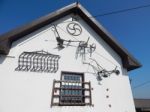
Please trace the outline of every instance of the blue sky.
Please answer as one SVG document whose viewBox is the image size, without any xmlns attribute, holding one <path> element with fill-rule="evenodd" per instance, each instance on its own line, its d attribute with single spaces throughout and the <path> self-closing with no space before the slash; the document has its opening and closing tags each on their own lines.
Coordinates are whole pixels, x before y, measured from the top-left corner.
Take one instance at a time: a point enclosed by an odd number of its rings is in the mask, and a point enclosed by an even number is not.
<svg viewBox="0 0 150 112">
<path fill-rule="evenodd" d="M 118 41 L 142 63 L 143 67 L 139 69 L 129 72 L 129 75 L 132 80 L 132 85 L 133 93 L 134 97 L 139 98 L 150 98 L 150 83 L 148 83 L 140 87 L 134 88 L 136 86 L 146 82 L 150 81 L 150 73 L 149 68 L 150 58 L 149 60 L 150 54 L 150 7 L 146 7 L 139 9 L 130 11 L 122 13 L 115 14 L 98 17 L 96 18 Z M 0 0 L 0 34 L 2 34 L 24 24 L 28 23 L 38 18 L 67 5 L 72 3 L 76 1 L 77 0 Z M 101 14 L 114 11 L 130 8 L 140 6 L 146 5 L 150 4 L 150 0 L 80 0 L 80 3 L 93 15 Z"/>
</svg>

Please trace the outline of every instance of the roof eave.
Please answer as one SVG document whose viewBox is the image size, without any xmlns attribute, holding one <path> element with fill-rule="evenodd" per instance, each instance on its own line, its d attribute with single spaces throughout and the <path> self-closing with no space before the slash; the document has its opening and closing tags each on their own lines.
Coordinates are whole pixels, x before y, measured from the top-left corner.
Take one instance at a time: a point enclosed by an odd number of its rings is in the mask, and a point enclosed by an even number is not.
<svg viewBox="0 0 150 112">
<path fill-rule="evenodd" d="M 110 45 L 110 46 L 115 52 L 119 54 L 122 59 L 123 63 L 123 65 L 128 71 L 141 67 L 141 64 L 127 52 L 127 50 L 122 47 L 104 27 L 100 24 L 94 18 L 90 18 L 93 16 L 80 4 L 74 3 L 72 4 L 67 6 L 54 12 L 49 14 L 34 21 L 28 24 L 11 31 L 5 34 L 0 36 L 0 53 L 8 55 L 10 47 L 13 41 L 14 41 L 22 37 L 23 37 L 28 34 L 32 33 L 32 32 L 37 30 L 42 27 L 49 24 L 54 21 L 69 14 L 74 13 L 79 15 L 86 21 L 88 25 L 92 27 L 97 34 L 100 35 L 103 40 Z"/>
<path fill-rule="evenodd" d="M 117 41 L 104 27 L 100 24 L 99 23 L 96 19 L 94 19 L 90 13 L 80 4 L 77 6 L 79 7 L 79 11 L 77 11 L 81 13 L 79 13 L 83 20 L 84 19 L 87 23 L 88 24 L 96 31 L 96 34 L 97 32 L 106 43 L 110 43 L 109 44 L 113 49 L 116 52 L 122 57 L 123 66 L 129 71 L 139 68 L 142 66 L 138 60 L 133 57 L 123 46 L 118 43 L 120 42 L 117 42 Z"/>
<path fill-rule="evenodd" d="M 134 58 L 134 61 L 133 58 L 129 57 L 126 58 L 128 58 L 127 60 L 127 62 L 128 60 L 127 65 L 123 64 L 127 67 L 124 68 L 127 68 L 128 72 L 129 71 L 142 67 L 143 66 L 139 63 L 141 62 L 137 62 L 139 61 Z M 136 61 L 135 62 L 135 60 L 136 60 Z"/>
</svg>

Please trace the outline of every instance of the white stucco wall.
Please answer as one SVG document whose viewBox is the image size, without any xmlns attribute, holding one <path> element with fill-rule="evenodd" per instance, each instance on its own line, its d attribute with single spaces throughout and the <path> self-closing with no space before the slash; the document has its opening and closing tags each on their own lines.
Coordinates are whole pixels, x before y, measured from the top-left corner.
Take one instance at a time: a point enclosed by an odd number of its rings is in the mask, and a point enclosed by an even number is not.
<svg viewBox="0 0 150 112">
<path fill-rule="evenodd" d="M 90 62 L 89 54 L 86 55 L 86 60 L 83 61 L 80 57 L 76 59 L 75 56 L 76 51 L 76 47 L 67 47 L 60 51 L 56 49 L 57 45 L 54 33 L 51 29 L 51 24 L 38 30 L 38 31 L 32 33 L 19 40 L 14 42 L 10 51 L 9 56 L 15 56 L 13 57 L 8 57 L 0 56 L 0 112 L 135 112 L 131 90 L 129 80 L 126 69 L 125 70 L 122 66 L 121 58 L 100 38 L 82 19 L 78 17 L 79 21 L 78 22 L 82 28 L 82 34 L 76 37 L 73 37 L 68 34 L 66 30 L 66 25 L 72 20 L 70 15 L 63 18 L 52 24 L 57 24 L 58 26 L 57 28 L 61 38 L 69 40 L 69 39 L 74 40 L 82 40 L 86 41 L 89 36 L 90 38 L 89 43 L 96 43 L 96 51 L 92 54 L 92 58 L 96 59 L 100 65 L 104 67 L 107 70 L 113 70 L 117 66 L 120 73 L 118 76 L 114 74 L 107 78 L 105 78 L 99 83 L 94 75 L 88 72 L 93 72 L 92 68 L 82 62 Z M 91 85 L 94 89 L 92 91 L 92 102 L 94 106 L 60 106 L 62 107 L 56 106 L 50 107 L 51 103 L 51 99 L 52 87 L 53 79 L 60 80 L 61 71 L 81 72 L 85 72 L 85 81 L 91 81 Z M 15 71 L 15 69 L 18 65 L 18 58 L 21 53 L 25 51 L 38 51 L 42 50 L 50 52 L 50 53 L 60 55 L 61 57 L 59 61 L 59 70 L 55 73 L 45 73 L 29 72 Z M 105 98 L 108 94 L 109 98 Z M 75 46 L 78 44 L 74 44 Z M 111 107 L 108 106 L 111 105 Z"/>
</svg>

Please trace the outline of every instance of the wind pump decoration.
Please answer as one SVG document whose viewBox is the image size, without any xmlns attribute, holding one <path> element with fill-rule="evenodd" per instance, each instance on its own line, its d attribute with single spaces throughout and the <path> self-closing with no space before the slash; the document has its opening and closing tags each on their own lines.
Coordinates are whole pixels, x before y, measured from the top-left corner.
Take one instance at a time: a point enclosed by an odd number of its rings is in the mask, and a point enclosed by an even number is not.
<svg viewBox="0 0 150 112">
<path fill-rule="evenodd" d="M 89 39 L 85 42 L 86 41 L 80 41 L 77 48 L 76 54 L 76 58 L 79 58 L 77 57 L 81 55 L 83 60 L 85 60 L 85 54 L 89 53 L 91 58 L 93 52 L 94 52 L 96 48 L 96 44 L 92 43 L 94 44 L 88 44 L 90 38 L 87 38 Z"/>
<path fill-rule="evenodd" d="M 26 71 L 37 72 L 41 72 L 56 73 L 58 69 L 59 66 L 58 61 L 60 58 L 60 56 L 58 55 L 51 54 L 42 50 L 42 51 L 29 52 L 25 52 L 21 53 L 20 57 L 19 55 L 18 63 L 18 67 L 14 70 L 19 71 Z"/>
<path fill-rule="evenodd" d="M 96 44 L 95 43 L 89 44 L 88 43 L 90 38 L 87 39 L 87 41 L 73 40 L 66 40 L 61 38 L 57 30 L 56 25 L 54 25 L 51 27 L 53 32 L 54 32 L 56 38 L 57 44 L 57 48 L 60 50 L 64 49 L 66 47 L 70 46 L 77 47 L 76 55 L 76 59 L 80 54 L 83 58 L 85 58 L 85 54 L 89 53 L 91 58 L 93 52 L 94 52 L 96 48 Z M 75 26 L 78 24 L 76 24 L 72 26 L 73 27 L 72 30 L 76 28 L 74 27 L 78 27 L 75 29 L 79 28 L 78 29 L 80 32 L 81 30 L 80 28 L 82 27 L 77 26 L 79 27 Z M 72 32 L 74 33 L 68 33 L 71 34 L 76 36 L 80 34 L 77 34 L 77 31 Z M 77 46 L 72 45 L 71 43 L 77 43 Z M 67 31 L 70 32 L 68 31 L 72 29 L 71 28 Z M 72 25 L 71 23 L 70 25 Z"/>
<path fill-rule="evenodd" d="M 117 66 L 112 70 L 109 71 L 105 69 L 101 66 L 99 64 L 95 59 L 90 58 L 91 62 L 89 63 L 84 62 L 83 64 L 87 64 L 90 65 L 93 69 L 96 75 L 97 80 L 100 81 L 104 78 L 106 78 L 110 76 L 111 74 L 116 73 L 114 74 L 118 75 L 121 73 L 119 72 L 121 71 L 117 70 Z M 95 64 L 93 64 L 94 61 Z"/>
</svg>

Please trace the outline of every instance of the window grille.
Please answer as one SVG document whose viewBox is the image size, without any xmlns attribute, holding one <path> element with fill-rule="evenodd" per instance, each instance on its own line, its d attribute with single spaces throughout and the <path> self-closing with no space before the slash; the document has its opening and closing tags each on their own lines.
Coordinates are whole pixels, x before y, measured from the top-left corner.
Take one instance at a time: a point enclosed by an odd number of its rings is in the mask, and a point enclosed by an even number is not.
<svg viewBox="0 0 150 112">
<path fill-rule="evenodd" d="M 61 80 L 54 80 L 53 82 L 53 86 L 52 97 L 51 106 L 79 106 L 92 105 L 91 92 L 92 88 L 91 87 L 91 83 L 89 82 L 84 82 L 84 79 L 83 74 L 79 73 L 62 72 Z"/>
</svg>

